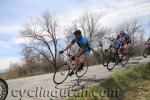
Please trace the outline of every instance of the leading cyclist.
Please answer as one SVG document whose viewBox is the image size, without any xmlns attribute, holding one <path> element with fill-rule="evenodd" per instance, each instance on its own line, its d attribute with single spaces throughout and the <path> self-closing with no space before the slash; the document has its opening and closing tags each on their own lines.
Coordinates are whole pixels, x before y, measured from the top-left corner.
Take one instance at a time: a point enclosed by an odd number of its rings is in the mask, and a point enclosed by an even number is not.
<svg viewBox="0 0 150 100">
<path fill-rule="evenodd" d="M 65 52 L 67 50 L 72 47 L 73 44 L 77 43 L 79 47 L 79 49 L 77 53 L 71 58 L 75 59 L 77 57 L 81 57 L 79 56 L 84 55 L 82 56 L 82 60 L 79 64 L 77 63 L 76 62 L 77 66 L 79 66 L 78 70 L 82 70 L 85 62 L 87 62 L 89 57 L 90 49 L 89 43 L 87 39 L 83 37 L 81 31 L 79 30 L 77 30 L 73 33 L 75 37 L 72 41 L 66 48 L 59 52 L 59 54 L 61 54 Z M 69 74 L 70 76 L 74 74 L 73 71 Z"/>
</svg>

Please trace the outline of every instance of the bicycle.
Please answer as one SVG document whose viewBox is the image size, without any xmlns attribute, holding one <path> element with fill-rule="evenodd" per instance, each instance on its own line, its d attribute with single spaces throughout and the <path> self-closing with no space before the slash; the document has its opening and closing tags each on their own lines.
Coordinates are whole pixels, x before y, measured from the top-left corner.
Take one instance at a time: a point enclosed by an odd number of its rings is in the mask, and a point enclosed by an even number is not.
<svg viewBox="0 0 150 100">
<path fill-rule="evenodd" d="M 103 57 L 102 62 L 103 66 L 106 67 L 107 66 L 107 62 L 109 58 L 109 55 L 111 51 L 111 46 L 110 44 L 109 48 L 104 50 L 104 53 L 102 57 Z"/>
<path fill-rule="evenodd" d="M 5 100 L 8 94 L 8 83 L 7 85 L 6 81 L 1 78 L 0 79 L 0 100 Z"/>
<path fill-rule="evenodd" d="M 108 48 L 104 50 L 103 58 L 103 62 L 102 63 L 105 68 L 107 66 L 108 58 L 109 60 L 109 55 L 112 51 L 112 46 L 115 40 L 116 39 L 110 39 L 108 40 L 112 42 L 111 43 Z"/>
<path fill-rule="evenodd" d="M 108 70 L 111 71 L 114 67 L 120 63 L 121 63 L 122 66 L 124 66 L 128 63 L 129 59 L 129 55 L 128 54 L 124 54 L 124 53 L 121 55 L 118 54 L 118 50 L 114 47 L 111 47 L 110 50 L 109 55 L 108 53 L 106 65 Z M 122 49 L 122 51 L 123 51 L 123 50 Z"/>
<path fill-rule="evenodd" d="M 64 63 L 59 66 L 55 72 L 53 78 L 53 80 L 55 84 L 60 84 L 64 82 L 68 77 L 71 72 L 74 72 L 72 73 L 76 74 L 77 77 L 80 78 L 87 72 L 88 68 L 88 65 L 87 67 L 85 63 L 83 67 L 83 69 L 79 70 L 77 69 L 79 69 L 79 65 L 77 66 L 72 62 L 77 61 L 81 62 L 81 60 L 82 56 L 81 56 L 78 58 L 73 59 L 72 57 L 74 57 L 72 55 L 68 54 L 66 54 L 67 56 L 66 62 L 65 60 Z"/>
<path fill-rule="evenodd" d="M 143 57 L 146 58 L 150 55 L 150 43 L 145 43 L 145 46 L 147 46 L 143 53 Z"/>
</svg>

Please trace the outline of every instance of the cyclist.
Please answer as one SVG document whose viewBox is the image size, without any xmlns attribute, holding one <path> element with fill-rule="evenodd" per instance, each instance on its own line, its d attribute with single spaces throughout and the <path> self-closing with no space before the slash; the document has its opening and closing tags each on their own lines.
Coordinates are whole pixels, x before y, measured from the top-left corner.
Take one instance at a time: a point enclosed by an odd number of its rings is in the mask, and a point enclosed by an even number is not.
<svg viewBox="0 0 150 100">
<path fill-rule="evenodd" d="M 125 31 L 120 31 L 119 35 L 118 35 L 116 40 L 115 41 L 116 46 L 115 44 L 115 46 L 119 49 L 119 53 L 124 54 L 122 53 L 127 54 L 128 52 L 128 44 L 131 43 L 129 35 L 124 32 Z"/>
<path fill-rule="evenodd" d="M 80 30 L 77 30 L 73 33 L 75 37 L 69 45 L 63 50 L 58 53 L 61 54 L 65 52 L 63 51 L 65 51 L 72 47 L 73 44 L 77 43 L 79 47 L 79 49 L 77 53 L 72 57 L 73 59 L 72 60 L 76 59 L 74 58 L 76 57 L 80 57 L 78 56 L 83 55 L 82 60 L 79 65 L 78 63 L 77 65 L 79 66 L 78 70 L 82 70 L 85 62 L 88 61 L 89 54 L 90 52 L 90 48 L 88 40 L 82 36 L 82 34 Z M 74 74 L 73 71 L 70 73 L 70 76 Z"/>
<path fill-rule="evenodd" d="M 149 46 L 148 47 L 150 51 L 150 38 L 150 36 L 145 44 L 148 44 Z"/>
</svg>

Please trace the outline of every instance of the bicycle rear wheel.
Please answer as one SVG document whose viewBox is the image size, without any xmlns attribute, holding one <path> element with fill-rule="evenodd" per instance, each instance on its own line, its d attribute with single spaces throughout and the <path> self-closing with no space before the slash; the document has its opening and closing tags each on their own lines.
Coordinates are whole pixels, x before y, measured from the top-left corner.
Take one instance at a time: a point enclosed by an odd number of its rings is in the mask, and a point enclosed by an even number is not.
<svg viewBox="0 0 150 100">
<path fill-rule="evenodd" d="M 5 80 L 4 80 L 0 78 L 0 100 L 5 100 L 8 94 L 8 86 Z"/>
<path fill-rule="evenodd" d="M 56 84 L 60 84 L 64 82 L 67 78 L 69 74 L 70 70 L 70 68 L 67 63 L 63 63 L 65 64 L 60 65 L 54 74 L 53 79 L 54 83 Z"/>
<path fill-rule="evenodd" d="M 78 78 L 84 77 L 82 76 L 87 72 L 88 68 L 89 67 L 85 64 L 83 67 L 83 69 L 79 70 L 77 68 L 76 75 Z"/>
</svg>

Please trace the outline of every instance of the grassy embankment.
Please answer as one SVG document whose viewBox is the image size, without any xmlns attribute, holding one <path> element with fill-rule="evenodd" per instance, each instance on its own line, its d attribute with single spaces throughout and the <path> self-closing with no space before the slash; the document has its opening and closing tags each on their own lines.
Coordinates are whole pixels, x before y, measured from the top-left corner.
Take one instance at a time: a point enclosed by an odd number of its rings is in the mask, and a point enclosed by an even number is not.
<svg viewBox="0 0 150 100">
<path fill-rule="evenodd" d="M 75 96 L 68 98 L 68 100 L 150 100 L 150 63 L 146 64 L 137 65 L 134 67 L 126 71 L 120 71 L 116 73 L 113 74 L 112 77 L 109 78 L 102 82 L 98 85 L 84 89 L 84 91 L 82 92 L 75 93 Z"/>
</svg>

